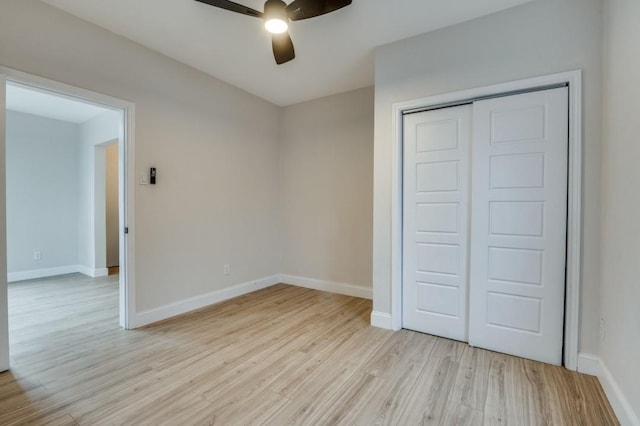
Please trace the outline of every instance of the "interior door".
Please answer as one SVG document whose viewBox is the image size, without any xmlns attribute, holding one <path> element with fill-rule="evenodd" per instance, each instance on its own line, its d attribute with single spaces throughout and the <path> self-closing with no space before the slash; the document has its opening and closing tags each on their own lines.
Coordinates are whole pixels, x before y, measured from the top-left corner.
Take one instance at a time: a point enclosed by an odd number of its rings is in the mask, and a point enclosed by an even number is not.
<svg viewBox="0 0 640 426">
<path fill-rule="evenodd" d="M 403 327 L 453 339 L 467 341 L 467 275 L 469 184 L 469 149 L 471 137 L 471 105 L 462 106 L 406 115 L 404 120 L 403 241 Z"/>
<path fill-rule="evenodd" d="M 9 351 L 8 328 L 8 310 L 7 287 L 7 270 L 6 266 L 7 262 L 6 223 L 6 198 L 5 194 L 6 190 L 5 171 L 6 140 L 6 78 L 0 74 L 0 372 L 9 369 Z"/>
<path fill-rule="evenodd" d="M 544 362 L 560 365 L 562 360 L 566 249 L 568 142 L 568 88 L 560 88 L 476 102 L 473 108 L 473 137 L 470 284 L 470 318 L 469 341 L 471 345 Z"/>
</svg>

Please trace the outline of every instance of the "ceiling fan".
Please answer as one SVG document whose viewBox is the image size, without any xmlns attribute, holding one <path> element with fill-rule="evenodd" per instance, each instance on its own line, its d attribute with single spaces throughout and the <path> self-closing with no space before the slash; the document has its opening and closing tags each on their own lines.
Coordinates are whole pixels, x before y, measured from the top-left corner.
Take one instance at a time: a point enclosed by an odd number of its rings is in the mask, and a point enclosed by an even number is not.
<svg viewBox="0 0 640 426">
<path fill-rule="evenodd" d="M 272 44 L 275 60 L 278 65 L 285 63 L 295 58 L 295 52 L 292 40 L 288 32 L 288 22 L 312 18 L 329 13 L 352 4 L 352 0 L 295 0 L 288 5 L 283 0 L 267 0 L 264 5 L 264 13 L 228 0 L 195 0 L 203 3 L 234 12 L 258 18 L 263 19 L 266 29 L 272 33 Z"/>
</svg>

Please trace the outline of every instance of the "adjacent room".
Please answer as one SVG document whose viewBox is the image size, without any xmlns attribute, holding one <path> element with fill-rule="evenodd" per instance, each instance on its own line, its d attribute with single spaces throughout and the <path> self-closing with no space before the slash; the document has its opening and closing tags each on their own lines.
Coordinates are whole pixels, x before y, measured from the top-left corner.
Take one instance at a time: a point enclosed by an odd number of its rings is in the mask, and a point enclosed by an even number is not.
<svg viewBox="0 0 640 426">
<path fill-rule="evenodd" d="M 57 345 L 64 354 L 67 348 L 60 336 L 86 333 L 89 326 L 97 321 L 118 324 L 118 306 L 112 306 L 111 301 L 119 299 L 119 169 L 118 150 L 120 126 L 118 113 L 109 109 L 55 93 L 15 84 L 6 84 L 6 148 L 7 276 L 13 360 L 15 366 L 28 359 L 20 354 L 44 351 L 50 360 Z"/>
<path fill-rule="evenodd" d="M 492 0 L 449 2 L 434 0 L 266 0 L 112 0 L 4 0 L 0 5 L 0 151 L 4 156 L 0 172 L 0 259 L 0 340 L 0 424 L 234 424 L 640 425 L 640 314 L 638 196 L 624 189 L 635 179 L 638 129 L 635 76 L 640 72 L 640 4 L 633 0 Z"/>
<path fill-rule="evenodd" d="M 9 282 L 81 272 L 90 277 L 107 276 L 109 267 L 119 266 L 119 252 L 118 147 L 120 127 L 119 113 L 112 110 L 53 93 L 14 84 L 7 84 L 6 144 L 7 178 L 7 263 Z"/>
</svg>

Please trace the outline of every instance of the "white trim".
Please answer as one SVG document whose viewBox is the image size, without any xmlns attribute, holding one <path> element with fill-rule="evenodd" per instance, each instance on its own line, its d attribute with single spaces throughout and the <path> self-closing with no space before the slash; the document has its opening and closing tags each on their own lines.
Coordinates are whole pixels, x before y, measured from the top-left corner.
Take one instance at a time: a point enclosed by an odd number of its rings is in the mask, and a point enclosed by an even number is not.
<svg viewBox="0 0 640 426">
<path fill-rule="evenodd" d="M 81 265 L 68 265 L 64 266 L 47 268 L 14 272 L 9 272 L 7 275 L 7 282 L 14 282 L 56 276 L 81 272 L 80 271 Z"/>
<path fill-rule="evenodd" d="M 7 282 L 14 282 L 41 278 L 50 277 L 75 273 L 80 273 L 93 278 L 108 276 L 108 268 L 98 268 L 96 269 L 88 267 L 84 265 L 66 265 L 66 266 L 47 268 L 14 272 L 7 273 L 8 278 Z"/>
<path fill-rule="evenodd" d="M 580 353 L 578 356 L 578 364 L 577 371 L 581 373 L 586 374 L 593 376 L 598 376 L 600 373 L 600 360 L 598 356 L 592 354 L 586 353 Z"/>
<path fill-rule="evenodd" d="M 280 282 L 291 285 L 333 293 L 367 299 L 372 299 L 372 289 L 350 284 L 329 281 L 310 278 L 281 274 L 280 277 Z"/>
<path fill-rule="evenodd" d="M 393 326 L 391 316 L 390 314 L 374 311 L 371 314 L 371 326 L 375 327 L 389 330 L 393 330 Z"/>
<path fill-rule="evenodd" d="M 251 281 L 208 293 L 203 295 L 193 297 L 142 312 L 136 314 L 133 328 L 140 327 L 209 306 L 218 303 L 249 293 L 272 286 L 280 282 L 278 274 L 273 276 Z"/>
<path fill-rule="evenodd" d="M 119 203 L 121 207 L 119 214 L 120 221 L 119 248 L 120 266 L 124 265 L 124 275 L 121 268 L 119 289 L 120 305 L 119 316 L 120 326 L 126 329 L 134 328 L 133 322 L 136 311 L 136 302 L 135 279 L 136 275 L 135 252 L 135 199 L 134 192 L 136 180 L 135 163 L 135 104 L 129 104 L 127 108 L 122 108 L 123 116 L 121 122 L 123 126 L 121 130 L 119 152 L 126 152 L 126 156 L 119 155 L 119 183 L 121 190 L 119 188 Z M 124 227 L 128 227 L 128 234 L 124 232 Z"/>
<path fill-rule="evenodd" d="M 108 269 L 106 268 L 96 268 L 96 269 L 88 267 L 84 265 L 78 265 L 78 269 L 77 272 L 79 272 L 90 277 L 95 278 L 101 277 L 108 276 Z"/>
<path fill-rule="evenodd" d="M 570 110 L 569 137 L 569 179 L 567 258 L 566 295 L 564 346 L 564 364 L 567 369 L 576 370 L 578 365 L 579 310 L 581 271 L 581 249 L 582 173 L 582 70 L 576 70 L 551 75 L 521 80 L 397 103 L 392 105 L 392 139 L 390 156 L 392 161 L 391 200 L 392 206 L 391 219 L 391 322 L 394 330 L 400 329 L 402 322 L 402 166 L 403 111 L 426 108 L 488 96 L 565 83 L 569 83 L 569 106 Z"/>
<path fill-rule="evenodd" d="M 569 158 L 567 230 L 566 277 L 565 321 L 564 344 L 564 364 L 566 368 L 575 371 L 578 366 L 579 336 L 580 324 L 581 277 L 582 265 L 582 166 L 583 162 L 582 119 L 582 71 L 575 71 L 568 74 L 566 80 L 569 84 Z"/>
<path fill-rule="evenodd" d="M 600 359 L 599 368 L 600 372 L 598 377 L 605 393 L 619 421 L 622 426 L 640 426 L 640 421 L 638 415 L 634 411 L 632 407 L 604 362 Z"/>
<path fill-rule="evenodd" d="M 6 79 L 0 69 L 0 207 L 2 219 L 0 221 L 0 310 L 0 372 L 8 370 L 10 366 L 9 336 L 8 315 L 7 278 L 7 249 L 6 226 L 6 143 L 6 129 L 5 125 L 6 117 Z"/>
<path fill-rule="evenodd" d="M 244 283 L 202 295 L 193 297 L 138 313 L 136 315 L 131 328 L 140 327 L 199 309 L 237 297 L 251 292 L 269 287 L 279 283 L 289 284 L 295 286 L 368 299 L 372 299 L 372 290 L 360 286 L 282 274 L 278 274 L 269 277 Z M 387 314 L 382 314 L 381 318 L 388 323 L 391 317 Z M 378 327 L 388 328 L 381 323 Z"/>
<path fill-rule="evenodd" d="M 135 104 L 130 102 L 106 95 L 30 74 L 0 65 L 0 74 L 5 75 L 7 81 L 29 86 L 36 89 L 54 92 L 61 97 L 80 99 L 88 103 L 95 104 L 101 107 L 124 112 L 123 119 L 124 123 L 120 138 L 120 152 L 125 153 L 120 177 L 120 181 L 124 183 L 124 195 L 127 203 L 120 203 L 122 209 L 121 220 L 120 240 L 125 248 L 121 249 L 120 272 L 120 325 L 127 329 L 134 328 L 130 321 L 135 315 L 135 229 L 134 222 L 135 218 L 134 201 L 135 167 L 134 159 L 135 147 Z M 129 234 L 124 235 L 124 226 L 129 227 Z"/>
</svg>

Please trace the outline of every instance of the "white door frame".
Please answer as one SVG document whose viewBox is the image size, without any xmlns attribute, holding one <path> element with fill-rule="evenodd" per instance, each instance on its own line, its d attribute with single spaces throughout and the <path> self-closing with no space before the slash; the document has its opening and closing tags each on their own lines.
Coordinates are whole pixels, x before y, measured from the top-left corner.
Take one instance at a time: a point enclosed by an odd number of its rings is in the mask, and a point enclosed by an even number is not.
<svg viewBox="0 0 640 426">
<path fill-rule="evenodd" d="M 0 215 L 2 219 L 0 222 L 0 258 L 5 260 L 0 262 L 0 372 L 8 370 L 10 366 L 8 315 L 7 274 L 6 219 L 6 146 L 5 140 L 6 138 L 6 79 L 4 75 L 0 74 L 0 211 L 5 212 Z"/>
<path fill-rule="evenodd" d="M 392 109 L 392 133 L 391 148 L 392 169 L 391 254 L 391 324 L 394 331 L 402 328 L 402 223 L 403 123 L 403 114 L 408 111 L 454 104 L 483 97 L 505 94 L 567 83 L 569 87 L 569 135 L 567 253 L 565 315 L 564 346 L 564 365 L 567 369 L 578 370 L 579 306 L 581 282 L 581 266 L 582 262 L 581 247 L 582 233 L 581 229 L 582 215 L 582 162 L 583 158 L 582 137 L 582 74 L 581 69 L 567 72 L 515 81 L 473 89 L 412 100 L 393 104 Z"/>
<path fill-rule="evenodd" d="M 135 169 L 134 155 L 135 151 L 135 104 L 124 100 L 33 75 L 6 67 L 0 66 L 0 84 L 3 88 L 1 94 L 8 81 L 55 93 L 62 97 L 77 99 L 109 109 L 114 110 L 121 113 L 119 136 L 119 150 L 122 154 L 119 159 L 120 237 L 120 247 L 119 324 L 127 330 L 135 327 L 135 254 L 134 199 Z M 6 148 L 6 135 L 3 130 L 0 135 L 0 149 L 3 158 Z M 6 273 L 0 276 L 0 292 L 6 292 Z M 4 116 L 6 108 L 6 98 L 0 97 L 0 113 Z M 6 232 L 0 232 L 0 245 L 6 248 Z M 0 173 L 3 177 L 5 173 L 5 162 L 1 161 Z M 4 220 L 0 225 L 0 231 L 5 231 L 6 225 Z M 6 265 L 6 251 L 0 260 Z M 0 195 L 5 199 L 3 183 Z M 1 313 L 7 306 L 0 306 Z M 125 235 L 125 227 L 129 229 Z"/>
</svg>

